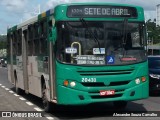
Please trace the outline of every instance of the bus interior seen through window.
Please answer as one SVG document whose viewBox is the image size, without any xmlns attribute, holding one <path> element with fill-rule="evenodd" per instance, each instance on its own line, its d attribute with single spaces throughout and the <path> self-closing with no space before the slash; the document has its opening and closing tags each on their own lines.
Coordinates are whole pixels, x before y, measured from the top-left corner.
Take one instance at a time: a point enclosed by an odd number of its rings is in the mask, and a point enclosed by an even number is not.
<svg viewBox="0 0 160 120">
<path fill-rule="evenodd" d="M 144 25 L 143 23 L 135 22 L 129 22 L 128 25 L 126 34 L 125 46 L 122 45 L 123 41 L 123 26 L 124 26 L 122 22 L 92 22 L 87 21 L 88 27 L 90 30 L 95 36 L 99 42 L 100 44 L 100 48 L 104 50 L 106 50 L 101 53 L 103 54 L 94 52 L 93 49 L 97 51 L 99 47 L 96 41 L 95 42 L 93 36 L 81 22 L 61 22 L 57 23 L 58 33 L 59 31 L 58 45 L 57 43 L 58 49 L 58 55 L 60 55 L 61 56 L 57 56 L 59 60 L 65 63 L 73 63 L 77 64 L 78 62 L 77 57 L 81 56 L 82 57 L 87 56 L 91 56 L 95 57 L 98 53 L 98 56 L 105 58 L 105 56 L 113 55 L 117 61 L 115 61 L 114 65 L 123 64 L 120 60 L 117 60 L 123 56 L 124 52 L 123 52 L 125 49 L 125 55 L 128 57 L 132 57 L 137 60 L 135 61 L 130 62 L 132 63 L 139 62 L 145 60 L 146 60 L 146 54 L 145 49 L 146 43 L 144 37 L 145 36 L 144 29 Z M 77 53 L 69 53 L 68 51 L 72 49 Z M 82 61 L 87 64 L 86 61 Z M 107 62 L 103 62 L 104 65 Z"/>
</svg>

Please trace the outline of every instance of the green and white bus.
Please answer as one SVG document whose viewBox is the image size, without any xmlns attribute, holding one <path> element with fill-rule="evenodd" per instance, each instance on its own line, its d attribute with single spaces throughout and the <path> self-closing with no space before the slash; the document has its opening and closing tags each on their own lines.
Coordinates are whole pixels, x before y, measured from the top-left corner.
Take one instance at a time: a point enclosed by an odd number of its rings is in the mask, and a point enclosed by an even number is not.
<svg viewBox="0 0 160 120">
<path fill-rule="evenodd" d="M 146 31 L 145 27 L 144 12 L 142 7 L 123 4 L 99 3 L 75 3 L 73 4 L 64 4 L 56 6 L 55 8 L 47 11 L 25 22 L 8 29 L 8 44 L 7 48 L 8 54 L 8 78 L 15 86 L 16 92 L 20 94 L 23 90 L 26 93 L 30 93 L 39 97 L 42 98 L 45 111 L 49 111 L 51 108 L 51 103 L 55 103 L 59 105 L 83 105 L 92 103 L 113 101 L 114 105 L 118 107 L 125 107 L 128 101 L 143 99 L 148 98 L 149 81 L 148 76 L 147 47 Z"/>
</svg>

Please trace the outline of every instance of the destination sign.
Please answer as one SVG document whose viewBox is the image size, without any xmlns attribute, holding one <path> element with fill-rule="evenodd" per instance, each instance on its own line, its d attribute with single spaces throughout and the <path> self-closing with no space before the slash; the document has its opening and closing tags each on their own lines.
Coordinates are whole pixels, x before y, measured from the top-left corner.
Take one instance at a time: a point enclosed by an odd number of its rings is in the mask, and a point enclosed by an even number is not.
<svg viewBox="0 0 160 120">
<path fill-rule="evenodd" d="M 78 5 L 74 6 L 69 6 L 67 10 L 67 16 L 70 17 L 129 17 L 133 18 L 137 17 L 137 13 L 136 8 L 132 7 L 124 6 L 116 6 L 106 5 L 102 6 L 96 5 L 92 6 L 86 5 L 88 6 L 84 5 Z"/>
</svg>

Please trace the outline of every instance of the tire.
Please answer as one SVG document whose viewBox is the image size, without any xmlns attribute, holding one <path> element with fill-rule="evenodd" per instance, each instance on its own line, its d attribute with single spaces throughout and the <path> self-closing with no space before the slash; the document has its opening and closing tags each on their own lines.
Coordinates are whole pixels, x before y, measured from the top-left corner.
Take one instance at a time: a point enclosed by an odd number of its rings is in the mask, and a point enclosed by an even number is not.
<svg viewBox="0 0 160 120">
<path fill-rule="evenodd" d="M 43 84 L 42 93 L 42 99 L 43 105 L 45 112 L 51 112 L 52 111 L 52 107 L 53 107 L 51 103 L 51 102 L 48 101 L 47 97 L 46 93 L 47 95 L 47 91 L 46 86 L 47 85 Z"/>
<path fill-rule="evenodd" d="M 127 105 L 128 102 L 126 101 L 114 101 L 113 103 L 116 108 L 121 109 L 125 109 Z"/>
<path fill-rule="evenodd" d="M 18 95 L 23 95 L 24 93 L 24 91 L 17 86 L 18 82 L 16 72 L 15 75 L 15 90 Z"/>
<path fill-rule="evenodd" d="M 16 79 L 15 90 L 18 95 L 23 95 L 24 93 L 24 91 L 22 89 L 18 88 L 17 84 L 17 80 Z"/>
</svg>

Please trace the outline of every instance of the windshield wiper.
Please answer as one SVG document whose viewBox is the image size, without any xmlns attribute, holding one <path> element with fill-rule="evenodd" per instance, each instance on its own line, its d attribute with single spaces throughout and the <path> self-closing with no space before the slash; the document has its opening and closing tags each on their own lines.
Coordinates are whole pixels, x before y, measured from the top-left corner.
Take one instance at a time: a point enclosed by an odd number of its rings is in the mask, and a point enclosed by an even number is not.
<svg viewBox="0 0 160 120">
<path fill-rule="evenodd" d="M 123 44 L 122 42 L 123 50 L 123 58 L 125 53 L 126 52 L 125 45 L 126 47 L 127 37 L 127 33 L 128 23 L 128 19 L 126 18 L 124 18 L 124 22 L 123 31 Z"/>
<path fill-rule="evenodd" d="M 101 55 L 101 51 L 100 44 L 97 38 L 93 32 L 89 29 L 88 25 L 84 19 L 82 18 L 80 18 L 80 20 L 84 26 L 87 30 L 89 34 L 93 37 L 94 40 L 97 44 Z"/>
</svg>

